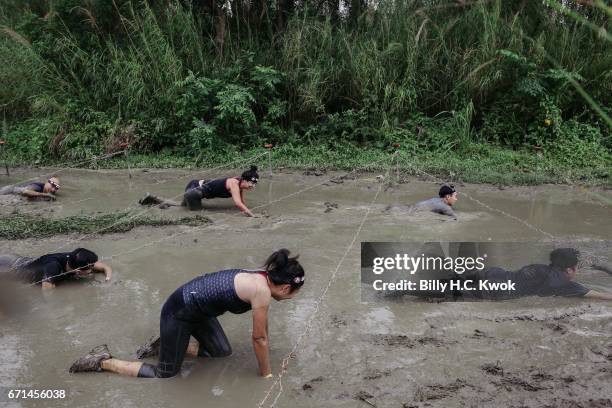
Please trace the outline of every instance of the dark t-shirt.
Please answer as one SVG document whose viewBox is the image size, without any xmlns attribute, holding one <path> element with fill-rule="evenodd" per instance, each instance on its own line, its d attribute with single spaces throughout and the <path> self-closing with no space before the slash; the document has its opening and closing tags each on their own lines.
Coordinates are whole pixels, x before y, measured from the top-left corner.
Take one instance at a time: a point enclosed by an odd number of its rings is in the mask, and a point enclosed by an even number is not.
<svg viewBox="0 0 612 408">
<path fill-rule="evenodd" d="M 436 197 L 416 203 L 414 207 L 415 209 L 429 211 L 444 215 L 450 216 L 454 218 L 457 218 L 456 214 L 452 208 L 452 207 L 445 203 L 442 198 Z"/>
<path fill-rule="evenodd" d="M 22 186 L 26 188 L 25 189 L 37 192 L 43 192 L 45 183 L 35 182 L 33 183 L 31 183 L 24 186 Z"/>
<path fill-rule="evenodd" d="M 553 269 L 550 265 L 538 264 L 533 264 L 526 266 L 515 272 L 509 271 L 499 268 L 492 268 L 484 271 L 482 280 L 487 280 L 490 282 L 505 282 L 510 281 L 515 283 L 516 289 L 512 291 L 490 290 L 486 289 L 480 292 L 483 298 L 492 299 L 498 299 L 515 298 L 525 296 L 583 296 L 590 290 L 582 285 L 569 279 L 564 272 Z"/>
<path fill-rule="evenodd" d="M 41 283 L 43 280 L 54 284 L 58 282 L 72 278 L 76 274 L 73 272 L 65 273 L 65 268 L 68 261 L 68 257 L 70 253 L 56 253 L 43 255 L 27 265 L 24 269 L 25 274 L 21 277 L 31 283 Z"/>
</svg>

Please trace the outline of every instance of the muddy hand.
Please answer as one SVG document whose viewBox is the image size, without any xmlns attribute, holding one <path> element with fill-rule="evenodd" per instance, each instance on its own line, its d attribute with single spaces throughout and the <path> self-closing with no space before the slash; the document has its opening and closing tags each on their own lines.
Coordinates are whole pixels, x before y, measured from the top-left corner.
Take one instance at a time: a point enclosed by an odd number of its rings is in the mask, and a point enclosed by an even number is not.
<svg viewBox="0 0 612 408">
<path fill-rule="evenodd" d="M 612 263 L 601 263 L 599 264 L 594 264 L 593 263 L 592 268 L 595 269 L 605 272 L 610 275 L 612 276 Z"/>
</svg>

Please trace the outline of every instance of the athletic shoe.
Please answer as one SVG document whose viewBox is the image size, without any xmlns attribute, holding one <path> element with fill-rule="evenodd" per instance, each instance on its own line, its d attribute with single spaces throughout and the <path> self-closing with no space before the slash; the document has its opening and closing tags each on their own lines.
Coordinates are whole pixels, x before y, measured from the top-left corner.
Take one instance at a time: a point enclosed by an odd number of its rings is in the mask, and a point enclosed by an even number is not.
<svg viewBox="0 0 612 408">
<path fill-rule="evenodd" d="M 157 198 L 149 193 L 148 191 L 139 201 L 139 204 L 144 205 L 152 205 L 157 203 Z"/>
<path fill-rule="evenodd" d="M 138 349 L 136 353 L 138 359 L 142 359 L 159 355 L 160 351 L 160 336 L 154 336 L 149 339 L 149 341 L 140 347 Z"/>
<path fill-rule="evenodd" d="M 107 345 L 103 344 L 94 348 L 85 356 L 75 361 L 71 366 L 69 370 L 70 373 L 82 372 L 91 371 L 102 371 L 101 364 L 102 361 L 112 358 L 109 350 Z"/>
</svg>

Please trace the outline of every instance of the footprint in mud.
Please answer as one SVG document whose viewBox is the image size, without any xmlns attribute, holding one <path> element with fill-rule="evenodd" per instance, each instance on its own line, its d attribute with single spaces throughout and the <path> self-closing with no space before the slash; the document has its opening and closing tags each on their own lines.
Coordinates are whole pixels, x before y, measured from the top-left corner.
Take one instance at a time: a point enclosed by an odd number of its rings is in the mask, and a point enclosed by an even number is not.
<svg viewBox="0 0 612 408">
<path fill-rule="evenodd" d="M 477 388 L 461 379 L 457 379 L 456 381 L 445 385 L 439 384 L 427 385 L 427 386 L 418 388 L 415 394 L 415 400 L 422 402 L 426 401 L 442 399 L 456 395 L 458 391 L 465 387 Z"/>
<path fill-rule="evenodd" d="M 320 376 L 315 378 L 314 378 L 307 382 L 302 385 L 302 390 L 307 391 L 314 389 L 313 384 L 320 383 L 324 381 L 324 378 Z"/>
<path fill-rule="evenodd" d="M 543 405 L 543 408 L 608 408 L 612 406 L 612 399 L 591 399 L 584 401 L 580 401 L 561 399 L 562 400 L 555 399 L 551 404 Z"/>
<path fill-rule="evenodd" d="M 332 315 L 330 318 L 330 325 L 336 328 L 338 328 L 342 326 L 347 326 L 347 324 L 346 320 L 342 319 L 336 315 Z"/>
<path fill-rule="evenodd" d="M 470 338 L 479 339 L 484 338 L 493 339 L 494 337 L 488 335 L 484 332 L 478 329 L 474 329 L 473 335 L 469 336 Z"/>
<path fill-rule="evenodd" d="M 504 371 L 500 361 L 497 361 L 495 364 L 489 363 L 482 365 L 481 369 L 490 375 L 501 377 L 499 381 L 493 380 L 490 382 L 498 387 L 502 387 L 511 392 L 513 388 L 521 388 L 527 391 L 533 392 L 543 390 L 549 388 L 538 384 L 534 384 L 522 378 L 515 374 L 511 374 Z M 537 369 L 531 368 L 537 372 L 531 374 L 531 379 L 539 383 L 545 381 L 549 381 L 553 379 L 552 375 L 546 373 L 541 369 Z"/>
<path fill-rule="evenodd" d="M 387 345 L 393 347 L 398 347 L 413 348 L 419 346 L 432 345 L 436 347 L 441 347 L 445 345 L 457 343 L 454 341 L 447 341 L 431 336 L 418 337 L 414 338 L 404 335 L 373 335 L 373 343 L 377 345 Z"/>
<path fill-rule="evenodd" d="M 487 373 L 487 374 L 499 376 L 503 376 L 504 374 L 504 370 L 502 366 L 500 361 L 498 361 L 494 364 L 490 363 L 487 363 L 481 366 L 481 369 Z"/>
<path fill-rule="evenodd" d="M 365 380 L 373 380 L 381 378 L 384 376 L 390 376 L 392 370 L 386 370 L 382 371 L 375 369 L 363 376 L 364 381 Z"/>
<path fill-rule="evenodd" d="M 561 335 L 567 334 L 568 330 L 565 326 L 557 322 L 549 322 L 551 323 L 546 323 L 544 326 L 552 330 L 552 331 Z"/>
<path fill-rule="evenodd" d="M 324 213 L 328 213 L 334 210 L 334 209 L 338 209 L 339 207 L 337 203 L 329 202 L 325 202 L 324 204 L 326 207 Z"/>
</svg>

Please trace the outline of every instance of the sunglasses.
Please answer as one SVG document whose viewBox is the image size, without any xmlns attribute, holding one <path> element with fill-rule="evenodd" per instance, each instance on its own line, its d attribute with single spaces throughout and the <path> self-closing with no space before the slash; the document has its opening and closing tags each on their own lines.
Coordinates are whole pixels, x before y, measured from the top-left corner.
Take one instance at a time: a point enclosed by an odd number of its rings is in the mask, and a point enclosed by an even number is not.
<svg viewBox="0 0 612 408">
<path fill-rule="evenodd" d="M 60 185 L 49 179 L 48 182 L 50 184 L 57 190 L 61 189 L 60 188 Z"/>
</svg>

